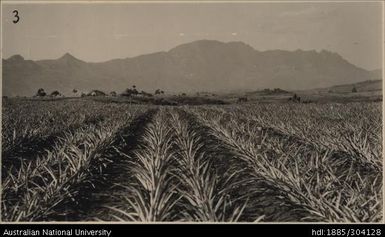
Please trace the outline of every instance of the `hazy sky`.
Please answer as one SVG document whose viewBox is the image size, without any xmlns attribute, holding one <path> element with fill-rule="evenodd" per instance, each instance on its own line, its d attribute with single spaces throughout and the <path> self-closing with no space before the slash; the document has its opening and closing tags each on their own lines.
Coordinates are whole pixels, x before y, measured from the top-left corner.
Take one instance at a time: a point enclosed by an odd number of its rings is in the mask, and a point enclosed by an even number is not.
<svg viewBox="0 0 385 237">
<path fill-rule="evenodd" d="M 134 3 L 102 4 L 9 4 L 3 5 L 3 59 L 16 54 L 20 54 L 27 59 L 48 59 L 57 58 L 68 52 L 85 61 L 104 61 L 115 58 L 125 58 L 158 51 L 166 51 L 180 44 L 202 39 L 213 39 L 223 41 L 243 41 L 258 50 L 279 49 L 293 50 L 300 49 L 308 50 L 313 49 L 317 50 L 326 49 L 340 54 L 355 65 L 368 69 L 382 68 L 382 2 L 364 3 L 312 3 Z M 19 10 L 20 21 L 16 24 L 12 23 L 14 8 Z"/>
</svg>

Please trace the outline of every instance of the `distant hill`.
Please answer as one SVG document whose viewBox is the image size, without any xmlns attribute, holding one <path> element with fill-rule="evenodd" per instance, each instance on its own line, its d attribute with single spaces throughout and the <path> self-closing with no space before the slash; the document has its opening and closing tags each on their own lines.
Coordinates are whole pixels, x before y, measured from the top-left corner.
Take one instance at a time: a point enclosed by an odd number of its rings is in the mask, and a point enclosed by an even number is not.
<svg viewBox="0 0 385 237">
<path fill-rule="evenodd" d="M 373 70 L 371 71 L 373 79 L 381 79 L 382 77 L 382 69 L 375 69 L 377 70 Z"/>
<path fill-rule="evenodd" d="M 210 40 L 202 40 L 178 46 L 166 52 L 160 52 L 123 59 L 116 59 L 99 63 L 90 63 L 80 60 L 69 54 L 64 55 L 58 59 L 33 61 L 24 59 L 20 54 L 3 60 L 3 94 L 10 96 L 22 95 L 31 96 L 40 88 L 44 88 L 48 93 L 56 89 L 65 95 L 71 95 L 74 88 L 80 91 L 100 90 L 108 92 L 113 91 L 121 92 L 126 88 L 136 85 L 140 90 L 153 91 L 159 88 L 167 92 L 188 92 L 207 91 L 212 92 L 238 90 L 259 90 L 265 88 L 280 88 L 284 90 L 295 90 L 328 87 L 338 84 L 344 84 L 355 83 L 360 81 L 377 79 L 374 73 L 358 67 L 350 63 L 338 54 L 324 50 L 320 52 L 299 50 L 293 51 L 275 50 L 259 51 L 242 42 L 232 42 L 226 43 Z"/>
<path fill-rule="evenodd" d="M 249 96 L 258 95 L 258 96 L 275 95 L 280 95 L 291 94 L 291 92 L 277 88 L 272 89 L 266 88 L 268 89 L 258 90 L 259 91 L 246 92 L 245 94 Z"/>
<path fill-rule="evenodd" d="M 365 81 L 349 84 L 338 85 L 330 87 L 310 90 L 314 92 L 327 93 L 348 93 L 352 92 L 353 88 L 356 88 L 357 92 L 372 92 L 381 91 L 382 89 L 382 80 L 369 80 Z"/>
</svg>

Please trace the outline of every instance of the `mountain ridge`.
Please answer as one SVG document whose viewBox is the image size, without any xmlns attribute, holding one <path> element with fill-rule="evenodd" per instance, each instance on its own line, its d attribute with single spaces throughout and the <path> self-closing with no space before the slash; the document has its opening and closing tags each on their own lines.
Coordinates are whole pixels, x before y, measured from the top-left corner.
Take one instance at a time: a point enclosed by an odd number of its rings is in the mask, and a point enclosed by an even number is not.
<svg viewBox="0 0 385 237">
<path fill-rule="evenodd" d="M 259 51 L 241 41 L 224 42 L 213 40 L 199 40 L 177 46 L 167 51 L 163 51 L 132 57 L 108 60 L 103 62 L 87 62 L 67 53 L 56 59 L 38 60 L 26 60 L 20 55 L 13 56 L 3 60 L 3 94 L 8 96 L 23 95 L 32 96 L 40 87 L 49 90 L 58 90 L 65 94 L 69 94 L 74 89 L 85 91 L 96 89 L 119 92 L 134 85 L 142 89 L 152 91 L 159 88 L 169 92 L 194 91 L 220 91 L 244 89 L 280 88 L 292 90 L 317 88 L 374 79 L 372 72 L 355 66 L 338 54 L 330 51 L 300 50 L 291 51 L 283 50 L 273 50 Z"/>
</svg>

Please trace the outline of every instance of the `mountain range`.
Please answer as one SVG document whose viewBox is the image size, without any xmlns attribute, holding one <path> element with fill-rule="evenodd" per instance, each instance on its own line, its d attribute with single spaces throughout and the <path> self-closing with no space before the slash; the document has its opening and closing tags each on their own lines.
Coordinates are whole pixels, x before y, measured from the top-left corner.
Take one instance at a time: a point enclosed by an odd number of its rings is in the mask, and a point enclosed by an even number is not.
<svg viewBox="0 0 385 237">
<path fill-rule="evenodd" d="M 266 88 L 281 88 L 287 90 L 300 90 L 325 87 L 341 84 L 354 83 L 367 80 L 380 79 L 381 73 L 369 71 L 352 64 L 336 53 L 324 50 L 318 52 L 314 50 L 309 51 L 299 50 L 293 51 L 277 50 L 259 51 L 242 42 L 230 42 L 226 43 L 213 40 L 200 40 L 180 45 L 166 52 L 160 52 L 123 59 L 117 59 L 96 63 L 86 62 L 76 58 L 68 53 L 57 59 L 47 60 L 27 60 L 18 54 L 3 60 L 3 95 L 10 96 L 33 96 L 39 88 L 44 88 L 48 92 L 57 90 L 66 95 L 71 95 L 73 89 L 80 91 L 89 91 L 94 89 L 120 92 L 135 85 L 138 89 L 152 92 L 158 88 L 167 92 L 184 92 L 211 91 L 215 92 L 235 90 L 254 90 Z"/>
</svg>

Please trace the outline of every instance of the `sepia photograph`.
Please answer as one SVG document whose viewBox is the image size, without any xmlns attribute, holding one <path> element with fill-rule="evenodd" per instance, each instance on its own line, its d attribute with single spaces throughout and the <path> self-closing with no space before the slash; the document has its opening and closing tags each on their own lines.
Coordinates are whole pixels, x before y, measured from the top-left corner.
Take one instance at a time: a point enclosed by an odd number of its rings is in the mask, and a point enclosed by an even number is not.
<svg viewBox="0 0 385 237">
<path fill-rule="evenodd" d="M 380 1 L 223 1 L 15 1 L 1 2 L 1 55 L 2 59 L 1 142 L 1 222 L 173 223 L 383 223 L 383 85 L 384 3 Z"/>
</svg>

